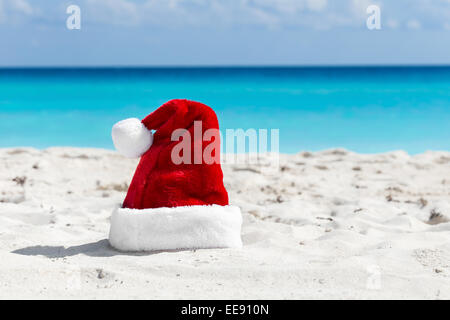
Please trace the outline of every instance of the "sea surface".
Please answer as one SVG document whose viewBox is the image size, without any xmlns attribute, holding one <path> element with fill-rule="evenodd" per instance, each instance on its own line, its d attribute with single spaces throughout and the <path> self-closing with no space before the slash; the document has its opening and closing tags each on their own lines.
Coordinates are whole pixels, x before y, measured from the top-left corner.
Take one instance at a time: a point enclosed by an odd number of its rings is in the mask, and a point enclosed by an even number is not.
<svg viewBox="0 0 450 320">
<path fill-rule="evenodd" d="M 293 153 L 303 150 L 318 150 L 340 147 L 363 153 L 374 153 L 401 149 L 413 154 L 431 150 L 450 150 L 450 67 L 263 67 L 206 68 L 58 68 L 0 69 L 0 147 L 30 146 L 40 148 L 55 146 L 67 146 L 113 148 L 110 136 L 111 126 L 119 120 L 131 117 L 142 118 L 170 99 L 183 98 L 200 101 L 212 107 L 217 112 L 222 132 L 226 129 L 280 129 L 280 152 Z"/>
</svg>

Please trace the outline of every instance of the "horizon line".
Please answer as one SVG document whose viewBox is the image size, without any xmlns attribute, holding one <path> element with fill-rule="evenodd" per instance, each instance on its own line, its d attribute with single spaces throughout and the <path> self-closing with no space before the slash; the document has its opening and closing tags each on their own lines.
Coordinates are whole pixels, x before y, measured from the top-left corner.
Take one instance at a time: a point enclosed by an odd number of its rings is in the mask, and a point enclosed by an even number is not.
<svg viewBox="0 0 450 320">
<path fill-rule="evenodd" d="M 217 64 L 219 65 L 81 65 L 77 66 L 65 65 L 30 65 L 4 66 L 0 65 L 0 70 L 11 69 L 19 70 L 17 69 L 203 69 L 213 68 L 220 69 L 225 69 L 252 68 L 256 69 L 261 68 L 322 68 L 429 68 L 450 67 L 450 64 L 313 64 L 309 65 L 295 64 L 276 64 L 246 65 L 242 64 L 230 65 L 222 64 L 224 65 Z"/>
</svg>

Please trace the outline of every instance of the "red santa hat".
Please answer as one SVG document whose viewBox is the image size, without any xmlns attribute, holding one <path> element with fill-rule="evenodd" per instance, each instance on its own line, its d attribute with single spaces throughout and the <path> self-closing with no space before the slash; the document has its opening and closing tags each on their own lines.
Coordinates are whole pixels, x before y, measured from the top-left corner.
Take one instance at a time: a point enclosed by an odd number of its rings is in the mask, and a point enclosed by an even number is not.
<svg viewBox="0 0 450 320">
<path fill-rule="evenodd" d="M 204 133 L 212 129 L 219 130 L 217 116 L 211 108 L 201 103 L 185 100 L 171 100 L 143 119 L 127 119 L 117 123 L 112 130 L 112 136 L 115 147 L 122 154 L 128 157 L 141 157 L 124 202 L 112 215 L 109 239 L 112 246 L 123 251 L 147 251 L 177 249 L 242 247 L 240 235 L 242 217 L 239 207 L 229 205 L 227 192 L 223 183 L 223 175 L 220 164 L 220 148 L 211 148 L 212 144 L 220 146 L 220 136 L 209 135 L 209 139 L 204 139 Z M 207 150 L 211 151 L 214 161 L 203 157 Z M 187 148 L 180 150 L 179 145 L 182 141 Z M 196 120 L 202 127 L 199 133 Z M 173 139 L 176 132 L 182 132 L 176 135 L 179 139 Z M 178 156 L 185 160 L 180 163 Z"/>
</svg>

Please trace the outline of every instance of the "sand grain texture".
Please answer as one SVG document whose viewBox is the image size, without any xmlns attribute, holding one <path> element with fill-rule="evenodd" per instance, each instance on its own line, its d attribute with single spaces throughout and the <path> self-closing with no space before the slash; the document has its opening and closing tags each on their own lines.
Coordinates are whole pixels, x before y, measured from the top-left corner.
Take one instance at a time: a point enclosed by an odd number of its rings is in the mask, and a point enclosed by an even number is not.
<svg viewBox="0 0 450 320">
<path fill-rule="evenodd" d="M 340 150 L 282 155 L 280 173 L 269 175 L 258 166 L 224 165 L 225 182 L 232 203 L 241 207 L 244 217 L 242 235 L 244 246 L 242 250 L 230 249 L 196 250 L 127 254 L 112 250 L 107 240 L 111 212 L 123 199 L 137 162 L 126 159 L 111 151 L 93 149 L 53 148 L 42 151 L 30 148 L 0 149 L 0 298 L 53 298 L 230 299 L 403 298 L 450 299 L 450 152 L 429 152 L 413 157 L 401 151 L 370 156 Z"/>
</svg>

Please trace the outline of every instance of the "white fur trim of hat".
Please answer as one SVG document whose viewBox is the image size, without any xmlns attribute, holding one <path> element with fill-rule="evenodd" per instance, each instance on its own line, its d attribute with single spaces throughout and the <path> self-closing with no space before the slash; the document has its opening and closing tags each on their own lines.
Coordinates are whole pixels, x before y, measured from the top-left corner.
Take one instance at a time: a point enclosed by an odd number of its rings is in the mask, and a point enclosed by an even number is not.
<svg viewBox="0 0 450 320">
<path fill-rule="evenodd" d="M 241 234 L 242 218 L 240 208 L 236 206 L 205 205 L 203 206 L 186 206 L 167 208 L 142 209 L 142 210 L 123 208 L 116 209 L 112 214 L 109 241 L 113 247 L 121 251 L 151 251 L 185 249 L 218 248 L 242 248 Z"/>
</svg>

